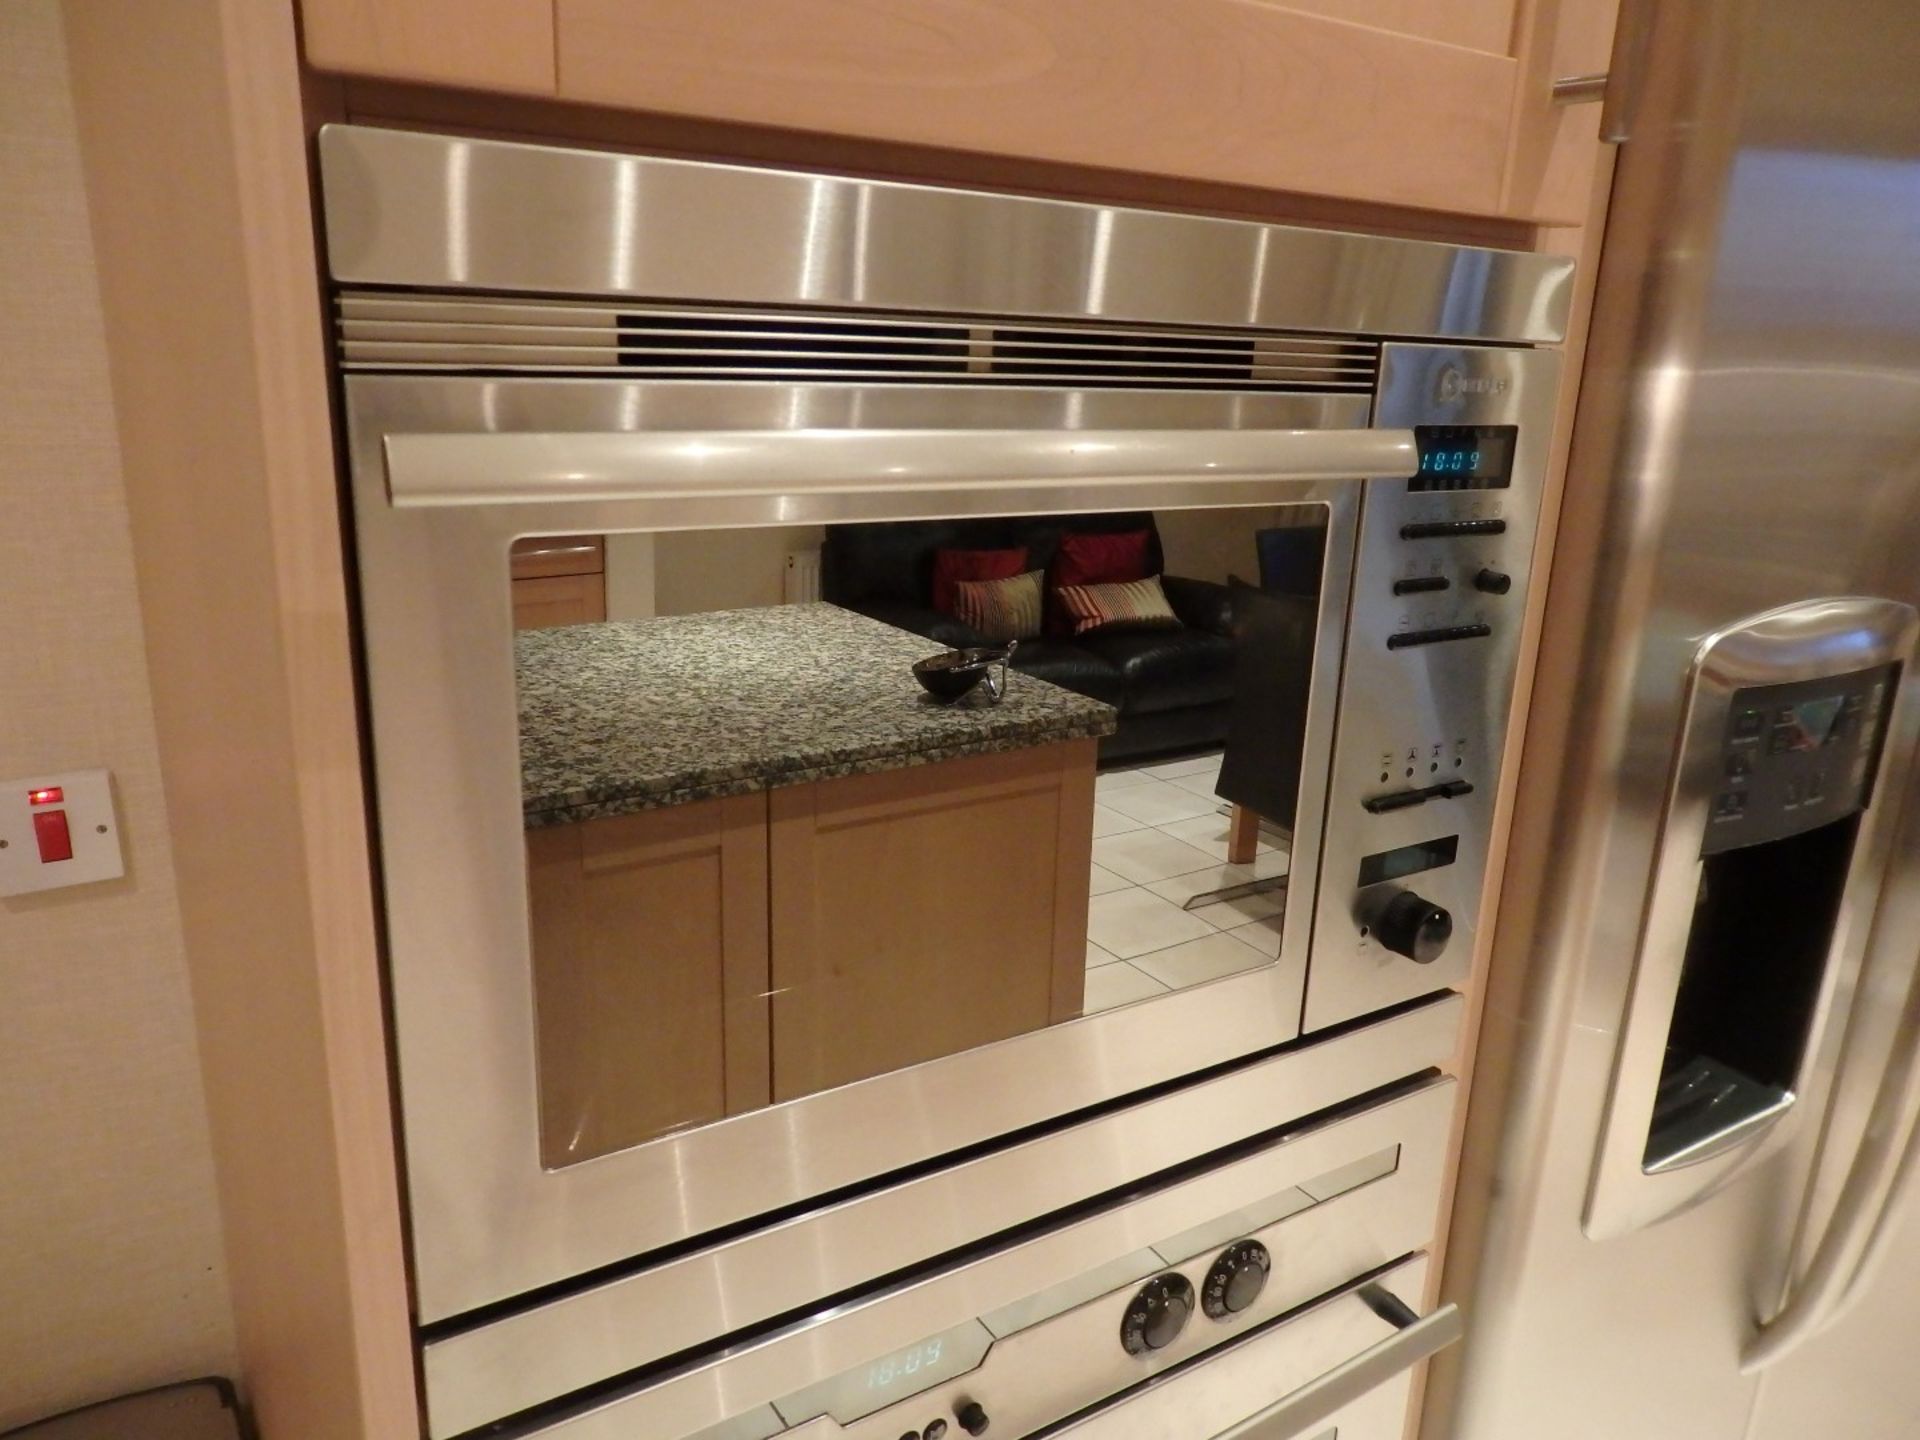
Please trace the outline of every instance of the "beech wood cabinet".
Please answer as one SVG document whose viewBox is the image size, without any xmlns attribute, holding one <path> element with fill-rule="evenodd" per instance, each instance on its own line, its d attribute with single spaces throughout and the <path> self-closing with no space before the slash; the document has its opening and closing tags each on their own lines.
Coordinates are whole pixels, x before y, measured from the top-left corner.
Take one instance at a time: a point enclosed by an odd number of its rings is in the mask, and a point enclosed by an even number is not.
<svg viewBox="0 0 1920 1440">
<path fill-rule="evenodd" d="M 1464 215 L 1576 224 L 1584 211 L 1585 179 L 1552 172 L 1559 148 L 1592 148 L 1595 106 L 1556 108 L 1550 98 L 1555 76 L 1605 70 L 1616 0 L 1009 0 L 302 0 L 307 63 L 319 70 L 543 96 L 600 106 L 1211 182 Z"/>
<path fill-rule="evenodd" d="M 656 1136 L 1076 1018 L 1083 1008 L 1096 742 L 1084 740 L 856 775 L 526 832 L 544 1162 L 555 1167 L 639 1143 Z"/>
</svg>

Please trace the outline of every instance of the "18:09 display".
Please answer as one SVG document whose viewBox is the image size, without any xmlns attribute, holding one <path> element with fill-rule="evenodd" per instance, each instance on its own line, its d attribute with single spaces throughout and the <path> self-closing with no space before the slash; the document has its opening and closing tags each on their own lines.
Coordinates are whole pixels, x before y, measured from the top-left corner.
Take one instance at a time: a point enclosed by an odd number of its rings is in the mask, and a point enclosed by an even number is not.
<svg viewBox="0 0 1920 1440">
<path fill-rule="evenodd" d="M 1518 427 L 1507 425 L 1476 425 L 1472 426 L 1416 426 L 1414 432 L 1418 459 L 1417 474 L 1409 479 L 1410 490 L 1506 488 L 1510 483 Z"/>
</svg>

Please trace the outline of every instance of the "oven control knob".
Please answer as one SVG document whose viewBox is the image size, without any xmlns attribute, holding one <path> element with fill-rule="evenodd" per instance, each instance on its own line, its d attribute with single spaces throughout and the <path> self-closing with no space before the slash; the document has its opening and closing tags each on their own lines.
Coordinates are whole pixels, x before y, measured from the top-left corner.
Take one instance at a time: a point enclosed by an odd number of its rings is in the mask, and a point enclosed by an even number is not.
<svg viewBox="0 0 1920 1440">
<path fill-rule="evenodd" d="M 1511 590 L 1512 580 L 1509 574 L 1490 568 L 1481 568 L 1474 578 L 1475 587 L 1482 592 L 1495 595 L 1505 595 Z"/>
<path fill-rule="evenodd" d="M 978 1402 L 968 1401 L 960 1406 L 955 1413 L 960 1426 L 970 1436 L 979 1437 L 989 1429 L 989 1418 L 986 1411 Z"/>
<path fill-rule="evenodd" d="M 1440 957 L 1452 935 L 1452 918 L 1447 910 L 1409 891 L 1402 891 L 1389 900 L 1379 913 L 1375 930 L 1382 944 L 1388 949 L 1421 964 L 1430 964 Z"/>
<path fill-rule="evenodd" d="M 1218 1256 L 1204 1280 L 1201 1295 L 1203 1310 L 1212 1319 L 1223 1320 L 1248 1308 L 1262 1292 L 1271 1268 L 1271 1257 L 1265 1246 L 1256 1241 L 1246 1240 L 1231 1245 Z"/>
<path fill-rule="evenodd" d="M 1130 1301 L 1123 1318 L 1120 1334 L 1123 1346 L 1129 1355 L 1140 1356 L 1164 1348 L 1180 1334 L 1194 1309 L 1194 1292 L 1191 1283 L 1179 1273 L 1170 1273 L 1150 1279 Z"/>
</svg>

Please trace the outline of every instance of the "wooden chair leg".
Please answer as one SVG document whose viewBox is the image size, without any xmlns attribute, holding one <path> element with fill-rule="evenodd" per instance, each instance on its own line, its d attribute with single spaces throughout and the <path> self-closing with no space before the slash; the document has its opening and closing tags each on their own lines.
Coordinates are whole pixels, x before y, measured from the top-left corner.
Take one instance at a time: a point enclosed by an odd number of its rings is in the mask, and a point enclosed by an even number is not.
<svg viewBox="0 0 1920 1440">
<path fill-rule="evenodd" d="M 1260 819 L 1256 812 L 1244 806 L 1233 805 L 1231 812 L 1228 846 L 1228 859 L 1231 864 L 1244 865 L 1252 863 L 1255 857 L 1259 835 Z"/>
</svg>

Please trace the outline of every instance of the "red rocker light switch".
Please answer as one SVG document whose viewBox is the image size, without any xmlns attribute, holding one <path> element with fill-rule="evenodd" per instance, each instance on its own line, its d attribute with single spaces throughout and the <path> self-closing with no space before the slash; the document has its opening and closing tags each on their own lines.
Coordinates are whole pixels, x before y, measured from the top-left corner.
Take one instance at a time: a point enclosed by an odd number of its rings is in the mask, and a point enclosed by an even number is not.
<svg viewBox="0 0 1920 1440">
<path fill-rule="evenodd" d="M 12 896 L 117 878 L 125 873 L 108 772 L 98 770 L 29 776 L 15 781 L 0 781 L 0 896 Z"/>
</svg>

